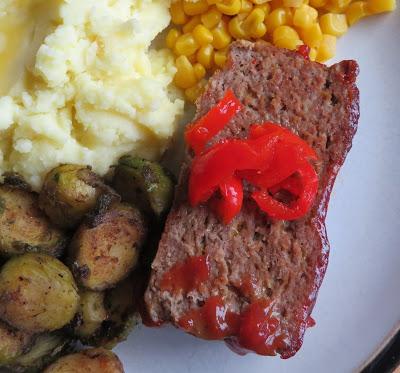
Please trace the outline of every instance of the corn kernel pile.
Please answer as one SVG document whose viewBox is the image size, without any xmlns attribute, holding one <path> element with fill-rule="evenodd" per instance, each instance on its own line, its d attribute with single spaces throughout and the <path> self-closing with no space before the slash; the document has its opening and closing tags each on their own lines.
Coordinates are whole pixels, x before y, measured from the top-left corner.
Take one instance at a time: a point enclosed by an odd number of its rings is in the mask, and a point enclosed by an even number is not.
<svg viewBox="0 0 400 373">
<path fill-rule="evenodd" d="M 177 71 L 174 81 L 177 87 L 184 89 L 187 100 L 194 101 L 203 89 L 207 72 L 223 66 L 225 64 L 228 46 L 233 41 L 239 39 L 253 40 L 262 39 L 272 43 L 277 46 L 294 50 L 300 45 L 307 44 L 310 48 L 310 59 L 323 63 L 335 55 L 337 38 L 346 33 L 349 27 L 365 16 L 395 10 L 397 0 L 367 0 L 363 1 L 343 0 L 175 0 L 171 5 L 170 11 L 173 23 L 176 27 L 170 29 L 166 38 L 166 45 L 175 53 Z"/>
</svg>

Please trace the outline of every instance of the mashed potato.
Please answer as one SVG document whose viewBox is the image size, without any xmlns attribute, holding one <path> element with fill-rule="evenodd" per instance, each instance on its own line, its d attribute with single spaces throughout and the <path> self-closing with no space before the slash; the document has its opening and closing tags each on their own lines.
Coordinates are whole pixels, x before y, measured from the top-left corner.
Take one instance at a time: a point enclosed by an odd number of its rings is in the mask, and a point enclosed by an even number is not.
<svg viewBox="0 0 400 373">
<path fill-rule="evenodd" d="M 177 119 L 183 110 L 183 101 L 174 97 L 169 87 L 175 72 L 173 57 L 165 50 L 158 51 L 149 49 L 151 42 L 170 22 L 167 0 L 0 0 L 0 140 L 0 174 L 7 171 L 19 172 L 36 189 L 40 188 L 43 178 L 48 171 L 60 163 L 90 164 L 97 173 L 105 174 L 111 165 L 122 155 L 129 152 L 149 158 L 155 158 L 161 155 L 174 132 Z"/>
</svg>

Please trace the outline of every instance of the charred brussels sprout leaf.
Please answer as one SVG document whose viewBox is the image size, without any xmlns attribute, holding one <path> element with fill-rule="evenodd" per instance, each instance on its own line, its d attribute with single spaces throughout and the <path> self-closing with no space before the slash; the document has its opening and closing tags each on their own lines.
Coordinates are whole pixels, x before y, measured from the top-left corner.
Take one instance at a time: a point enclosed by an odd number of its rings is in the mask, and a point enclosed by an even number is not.
<svg viewBox="0 0 400 373">
<path fill-rule="evenodd" d="M 9 371 L 13 373 L 38 373 L 43 371 L 43 368 L 65 354 L 73 351 L 75 342 L 58 333 L 53 333 L 51 334 L 43 334 L 38 336 L 31 348 L 28 352 L 18 357 L 13 363 L 8 365 Z"/>
<path fill-rule="evenodd" d="M 94 346 L 100 346 L 108 349 L 112 349 L 119 343 L 126 340 L 131 330 L 138 324 L 140 317 L 137 312 L 137 300 L 135 295 L 136 285 L 133 280 L 132 276 L 131 276 L 120 283 L 114 288 L 107 291 L 105 297 L 105 305 L 108 315 L 107 321 L 103 322 L 102 329 L 93 343 Z"/>
<path fill-rule="evenodd" d="M 113 184 L 118 193 L 121 195 L 122 199 L 136 205 L 146 213 L 154 214 L 158 218 L 164 217 L 171 205 L 174 193 L 174 184 L 171 175 L 158 163 L 131 156 L 125 156 L 120 159 L 115 171 Z"/>
<path fill-rule="evenodd" d="M 65 356 L 61 358 L 46 369 L 45 369 L 44 373 L 61 373 L 84 372 L 119 373 L 124 373 L 122 364 L 117 356 L 113 352 L 100 348 L 95 349 L 90 349 L 82 351 L 81 352 Z"/>
<path fill-rule="evenodd" d="M 103 322 L 107 319 L 108 315 L 104 302 L 104 298 L 105 294 L 102 292 L 96 292 L 88 290 L 80 290 L 80 304 L 77 316 L 76 326 L 74 326 L 73 331 L 74 335 L 80 339 L 84 343 L 90 345 L 92 339 L 96 337 L 102 326 Z"/>
<path fill-rule="evenodd" d="M 28 253 L 11 259 L 0 270 L 0 319 L 16 328 L 27 332 L 38 333 L 59 329 L 70 322 L 77 311 L 79 299 L 77 287 L 70 271 L 61 261 L 48 255 Z"/>
<path fill-rule="evenodd" d="M 112 189 L 105 185 L 99 176 L 93 172 L 88 166 L 68 165 L 62 165 L 54 169 L 46 176 L 39 200 L 41 207 L 55 224 L 64 228 L 72 228 L 79 224 L 83 217 L 95 207 L 99 196 L 103 194 L 113 195 L 117 200 L 118 197 Z"/>
<path fill-rule="evenodd" d="M 32 344 L 33 340 L 33 335 L 29 333 L 22 332 L 15 329 L 0 321 L 0 368 L 15 361 L 16 358 L 23 354 L 27 352 Z"/>
<path fill-rule="evenodd" d="M 137 264 L 141 247 L 146 235 L 146 227 L 142 216 L 139 211 L 129 205 L 121 203 L 115 203 L 107 208 L 103 209 L 86 220 L 80 227 L 74 236 L 70 246 L 70 256 L 69 261 L 76 279 L 84 287 L 98 292 L 112 287 L 127 276 Z"/>
<path fill-rule="evenodd" d="M 38 198 L 36 194 L 14 186 L 4 185 L 0 185 L 0 255 L 9 256 L 22 254 L 28 252 L 41 252 L 57 257 L 61 255 L 66 244 L 67 240 L 63 232 L 56 228 L 52 224 L 42 211 L 38 208 Z"/>
</svg>

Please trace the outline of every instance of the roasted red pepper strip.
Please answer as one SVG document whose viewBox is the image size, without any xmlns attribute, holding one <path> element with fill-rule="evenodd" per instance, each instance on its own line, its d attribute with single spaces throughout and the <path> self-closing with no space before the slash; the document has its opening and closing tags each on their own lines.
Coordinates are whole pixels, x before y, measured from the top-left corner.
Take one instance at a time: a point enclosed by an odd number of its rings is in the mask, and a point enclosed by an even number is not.
<svg viewBox="0 0 400 373">
<path fill-rule="evenodd" d="M 270 167 L 263 171 L 261 170 L 254 171 L 250 170 L 239 172 L 238 175 L 257 187 L 267 189 L 283 181 L 293 174 L 304 161 L 304 159 L 301 155 L 301 151 L 295 145 L 291 145 L 284 142 L 281 142 L 276 145 L 273 159 Z"/>
<path fill-rule="evenodd" d="M 241 180 L 234 176 L 226 181 L 220 184 L 219 188 L 220 190 L 221 198 L 215 200 L 214 205 L 214 209 L 218 216 L 220 216 L 224 224 L 229 224 L 232 220 L 240 211 L 242 206 L 243 200 L 243 186 Z"/>
<path fill-rule="evenodd" d="M 252 125 L 249 130 L 249 139 L 259 139 L 265 136 L 270 136 L 274 135 L 278 137 L 278 139 L 286 143 L 296 145 L 298 146 L 298 151 L 306 158 L 312 160 L 317 160 L 317 156 L 314 150 L 303 140 L 297 136 L 287 129 L 271 122 L 267 122 L 261 125 Z"/>
<path fill-rule="evenodd" d="M 209 140 L 220 132 L 235 114 L 236 114 L 241 110 L 242 106 L 239 100 L 233 94 L 232 90 L 227 90 L 225 97 L 205 115 L 187 129 L 185 135 L 186 142 L 193 150 L 197 154 L 201 153 Z"/>
<path fill-rule="evenodd" d="M 313 149 L 303 140 L 285 128 L 270 122 L 250 127 L 248 139 L 235 139 L 223 141 L 204 151 L 207 142 L 222 129 L 240 107 L 232 92 L 228 91 L 224 99 L 204 117 L 186 132 L 186 140 L 196 153 L 193 161 L 189 179 L 189 200 L 192 206 L 205 202 L 211 198 L 213 194 L 219 190 L 220 198 L 214 198 L 214 208 L 224 223 L 228 224 L 241 209 L 243 198 L 243 187 L 240 179 L 245 179 L 257 188 L 252 197 L 261 209 L 274 219 L 295 220 L 306 214 L 313 202 L 318 189 L 318 177 L 314 168 L 310 165 L 309 160 L 317 160 L 317 156 Z M 282 202 L 274 198 L 275 194 L 281 190 L 285 190 L 292 194 L 294 199 L 287 203 Z"/>
<path fill-rule="evenodd" d="M 245 141 L 234 139 L 217 144 L 204 154 L 194 158 L 191 169 L 189 181 L 189 201 L 193 207 L 208 200 L 223 182 L 232 178 L 236 171 L 251 169 L 255 170 L 262 169 L 269 164 L 270 159 L 267 159 L 268 153 L 263 157 Z"/>
<path fill-rule="evenodd" d="M 302 189 L 298 199 L 288 204 L 288 205 L 273 198 L 267 190 L 263 190 L 252 193 L 252 197 L 261 209 L 265 212 L 272 218 L 280 220 L 295 220 L 305 215 L 310 208 L 318 191 L 318 177 L 315 170 L 309 163 L 305 162 L 302 166 L 297 169 L 297 171 L 302 183 Z"/>
<path fill-rule="evenodd" d="M 297 197 L 301 194 L 302 188 L 302 184 L 300 179 L 298 175 L 292 175 L 280 183 L 268 189 L 273 195 L 281 190 L 285 190 L 290 193 L 294 196 Z"/>
</svg>

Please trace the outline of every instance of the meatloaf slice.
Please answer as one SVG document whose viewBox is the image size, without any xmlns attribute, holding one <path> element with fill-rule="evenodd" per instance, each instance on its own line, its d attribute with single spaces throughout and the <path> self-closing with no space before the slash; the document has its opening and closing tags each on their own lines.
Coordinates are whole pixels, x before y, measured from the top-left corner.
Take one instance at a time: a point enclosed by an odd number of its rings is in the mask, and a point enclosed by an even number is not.
<svg viewBox="0 0 400 373">
<path fill-rule="evenodd" d="M 355 84 L 358 68 L 356 61 L 344 61 L 330 67 L 306 60 L 297 53 L 258 42 L 252 43 L 241 41 L 232 44 L 227 65 L 210 79 L 205 92 L 197 102 L 197 118 L 203 115 L 221 99 L 228 88 L 232 89 L 245 108 L 232 119 L 222 132 L 207 145 L 209 146 L 222 139 L 246 137 L 251 124 L 272 121 L 289 129 L 306 141 L 318 154 L 319 160 L 315 165 L 319 178 L 319 190 L 314 205 L 306 216 L 295 221 L 275 221 L 259 210 L 253 201 L 246 195 L 242 210 L 230 225 L 223 225 L 207 206 L 190 207 L 187 197 L 187 182 L 192 156 L 189 151 L 182 168 L 173 208 L 169 215 L 156 257 L 152 265 L 151 279 L 144 297 L 150 317 L 155 322 L 170 322 L 179 327 L 179 320 L 191 310 L 199 309 L 210 296 L 221 296 L 230 311 L 240 314 L 256 299 L 272 300 L 274 314 L 279 321 L 280 329 L 279 335 L 283 340 L 276 349 L 283 359 L 293 356 L 301 347 L 305 330 L 310 324 L 310 317 L 328 262 L 329 246 L 325 226 L 326 209 L 335 178 L 351 147 L 359 116 L 359 93 Z M 188 292 L 167 291 L 161 284 L 163 277 L 171 268 L 191 257 L 207 255 L 210 271 L 209 279 L 193 290 Z M 244 285 L 250 280 L 251 287 Z M 229 343 L 235 344 L 234 336 Z"/>
</svg>

